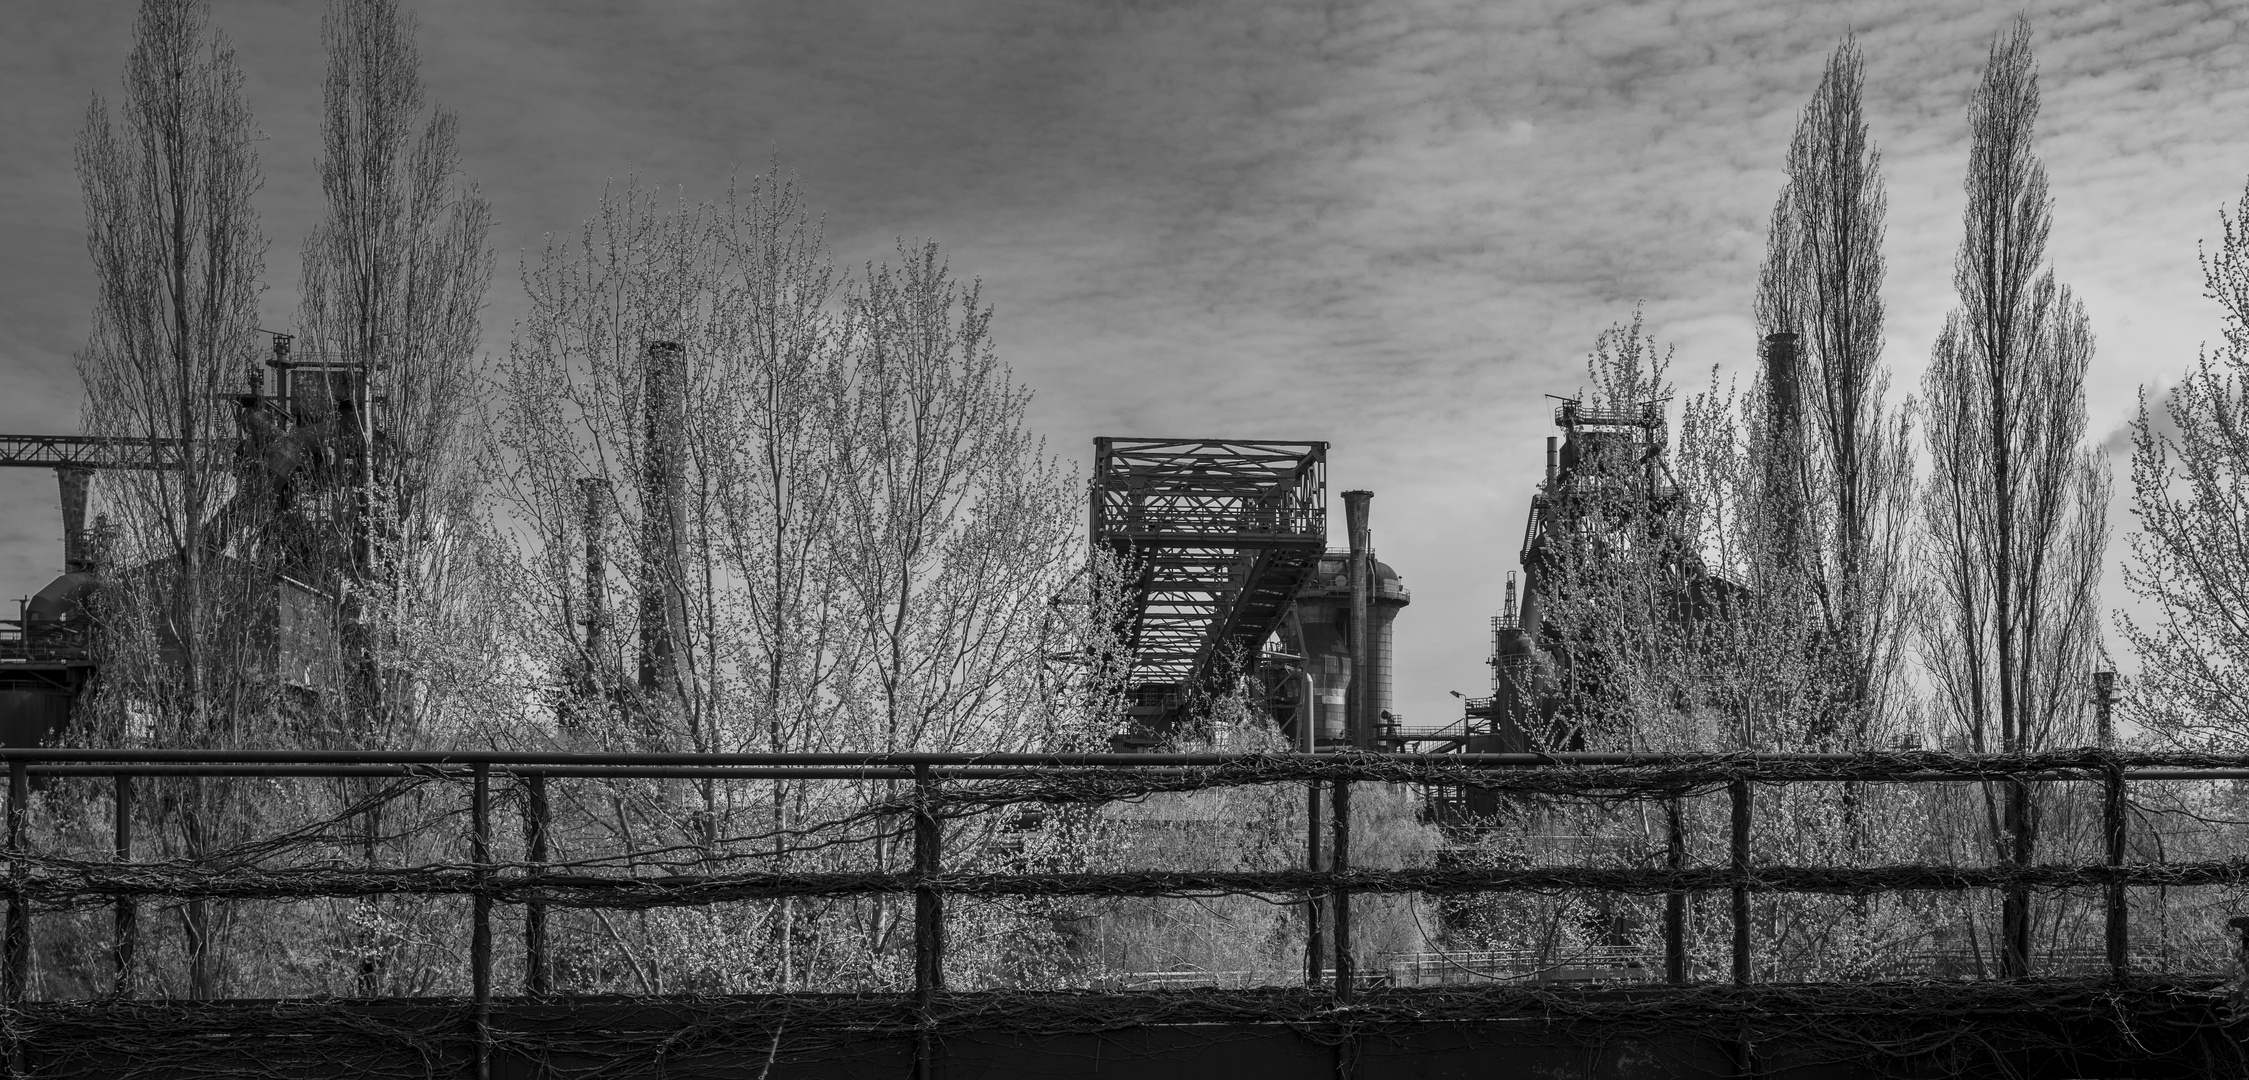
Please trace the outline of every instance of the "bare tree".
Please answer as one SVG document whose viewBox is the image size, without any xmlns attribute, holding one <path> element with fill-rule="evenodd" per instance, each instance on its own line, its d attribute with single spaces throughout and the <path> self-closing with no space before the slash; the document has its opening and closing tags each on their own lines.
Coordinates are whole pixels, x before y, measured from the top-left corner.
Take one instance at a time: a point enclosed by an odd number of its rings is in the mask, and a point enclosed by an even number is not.
<svg viewBox="0 0 2249 1080">
<path fill-rule="evenodd" d="M 327 59 L 318 172 L 328 211 L 304 242 L 296 369 L 279 372 L 290 392 L 272 413 L 299 438 L 317 432 L 336 462 L 317 503 L 310 495 L 316 478 L 292 473 L 283 480 L 300 493 L 277 530 L 289 547 L 286 571 L 322 590 L 339 631 L 334 637 L 336 682 L 308 739 L 354 747 L 420 746 L 440 737 L 443 714 L 473 711 L 498 665 L 478 546 L 480 533 L 465 424 L 476 397 L 472 362 L 490 269 L 487 202 L 460 175 L 456 120 L 448 110 L 425 108 L 414 20 L 395 0 L 333 0 L 322 23 Z M 417 923 L 443 914 L 408 897 L 364 900 L 349 921 L 347 954 L 358 957 L 360 994 L 382 993 L 397 954 L 430 934 Z M 345 802 L 368 800 L 376 807 L 361 816 L 363 859 L 374 864 L 396 806 L 370 798 L 379 784 L 341 779 L 338 793 Z"/>
<path fill-rule="evenodd" d="M 999 365 L 976 290 L 953 282 L 933 247 L 913 247 L 842 295 L 818 230 L 792 184 L 763 176 L 731 192 L 725 204 L 664 207 L 634 187 L 608 197 L 578 245 L 557 245 L 526 275 L 534 306 L 503 367 L 497 440 L 510 476 L 500 492 L 525 544 L 522 598 L 561 696 L 575 697 L 558 737 L 706 750 L 864 750 L 1027 746 L 1046 738 L 1040 675 L 1055 621 L 1049 604 L 1077 562 L 1078 493 L 1023 429 L 1026 394 Z M 888 900 L 774 904 L 751 936 L 767 943 L 761 969 L 783 987 L 805 972 L 886 970 L 895 955 L 896 917 Z M 759 806 L 736 806 L 709 784 L 655 808 L 661 827 L 710 848 L 754 816 L 776 864 L 795 859 L 788 829 L 838 811 L 839 785 L 771 784 Z M 614 625 L 606 611 L 637 608 L 637 626 Z"/>
<path fill-rule="evenodd" d="M 98 290 L 89 343 L 77 360 L 86 391 L 86 428 L 95 435 L 176 441 L 169 468 L 116 474 L 106 486 L 107 503 L 119 529 L 117 559 L 160 568 L 131 575 L 111 592 L 112 623 L 135 643 L 118 642 L 108 674 L 118 696 L 151 713 L 157 738 L 178 746 L 225 740 L 224 726 L 245 712 L 247 687 L 218 630 L 230 600 L 214 581 L 225 540 L 214 521 L 234 495 L 235 422 L 226 391 L 236 389 L 250 355 L 264 246 L 250 198 L 260 183 L 253 128 L 230 45 L 207 28 L 208 5 L 190 0 L 148 0 L 140 6 L 126 72 L 126 94 L 117 120 L 97 97 L 78 142 L 78 161 Z"/>
<path fill-rule="evenodd" d="M 208 5 L 194 0 L 145 0 L 137 15 L 118 115 L 97 97 L 76 147 L 98 292 L 90 339 L 77 361 L 86 392 L 85 425 L 91 435 L 168 441 L 167 469 L 115 474 L 105 482 L 103 498 L 116 528 L 100 645 L 104 679 L 96 702 L 97 738 L 150 741 L 165 746 L 223 746 L 260 733 L 258 722 L 273 713 L 271 655 L 261 647 L 272 582 L 254 546 L 230 552 L 232 510 L 241 509 L 235 478 L 235 419 L 227 391 L 237 390 L 251 347 L 264 244 L 250 200 L 260 182 L 253 127 L 231 47 L 208 27 Z M 218 845 L 229 802 L 229 785 L 197 783 L 163 790 L 160 840 L 193 860 Z M 190 975 L 186 993 L 206 997 L 217 989 L 212 942 L 222 932 L 207 901 L 183 907 Z"/>
<path fill-rule="evenodd" d="M 1759 330 L 1769 349 L 1756 400 L 1751 450 L 1759 457 L 1758 529 L 1771 538 L 1769 574 L 1783 574 L 1817 612 L 1816 628 L 1830 658 L 1822 670 L 1838 684 L 1829 693 L 1835 705 L 1814 740 L 1863 749 L 1891 716 L 1903 625 L 1901 612 L 1903 555 L 1911 508 L 1910 408 L 1886 408 L 1887 370 L 1881 363 L 1884 193 L 1878 156 L 1863 115 L 1864 64 L 1855 38 L 1847 38 L 1830 57 L 1818 89 L 1802 113 L 1787 156 L 1788 182 L 1775 206 L 1756 304 Z"/>
<path fill-rule="evenodd" d="M 1571 422 L 1566 470 L 1544 490 L 1531 571 L 1538 583 L 1545 666 L 1560 699 L 1555 730 L 1543 736 L 1559 748 L 1680 749 L 1705 745 L 1710 739 L 1701 711 L 1682 706 L 1700 662 L 1694 655 L 1695 620 L 1691 618 L 1706 579 L 1689 489 L 1670 471 L 1668 421 L 1670 352 L 1648 335 L 1638 312 L 1631 323 L 1602 331 L 1587 362 L 1588 389 L 1563 407 Z"/>
<path fill-rule="evenodd" d="M 305 241 L 300 305 L 301 360 L 345 378 L 355 405 L 333 437 L 351 446 L 359 468 L 344 480 L 349 502 L 317 525 L 329 533 L 306 552 L 311 564 L 292 568 L 341 595 L 350 725 L 340 735 L 350 745 L 397 745 L 427 728 L 438 682 L 457 685 L 467 680 L 435 678 L 451 656 L 472 663 L 489 660 L 483 650 L 464 649 L 464 600 L 475 593 L 466 546 L 475 535 L 465 418 L 474 404 L 473 356 L 490 268 L 488 203 L 460 176 L 456 118 L 447 109 L 425 110 L 414 19 L 394 0 L 333 0 L 322 24 L 327 56 L 319 174 L 328 214 Z"/>
<path fill-rule="evenodd" d="M 2127 585 L 2154 610 L 2146 623 L 2125 614 L 2121 628 L 2141 661 L 2135 697 L 2141 715 L 2160 735 L 2190 746 L 2235 749 L 2249 737 L 2249 571 L 2249 500 L 2249 317 L 2249 191 L 2233 215 L 2220 214 L 2222 236 L 2217 253 L 2202 256 L 2207 295 L 2222 307 L 2224 342 L 2214 351 L 2207 347 L 2154 415 L 2143 398 L 2134 426 L 2133 499 L 2140 528 L 2128 539 L 2135 557 L 2125 570 Z"/>
<path fill-rule="evenodd" d="M 1078 495 L 1024 425 L 1029 395 L 999 363 L 990 336 L 991 316 L 976 286 L 954 282 L 934 243 L 900 247 L 898 266 L 870 267 L 853 307 L 858 329 L 847 384 L 839 386 L 836 457 L 831 467 L 843 492 L 837 544 L 855 635 L 866 643 L 866 664 L 844 704 L 866 749 L 1013 748 L 1038 735 L 1016 719 L 1036 711 L 1037 639 L 1048 600 L 1060 590 L 1075 562 Z"/>
<path fill-rule="evenodd" d="M 2030 145 L 2039 97 L 2027 23 L 2018 21 L 2012 33 L 1997 41 L 1970 108 L 1971 141 L 1964 240 L 1955 265 L 1960 306 L 1947 317 L 1924 382 L 1929 412 L 1927 439 L 1935 473 L 1924 500 L 1924 539 L 1929 551 L 1931 601 L 1922 639 L 1928 668 L 1949 730 L 1977 751 L 2028 752 L 2078 737 L 2083 684 L 2098 650 L 2097 587 L 2106 534 L 2107 475 L 2098 457 L 2081 446 L 2085 422 L 2083 378 L 2094 347 L 2085 311 L 2043 264 L 2052 211 L 2045 174 Z M 1985 791 L 1989 833 L 1997 859 L 2027 865 L 2037 843 L 2038 817 L 2026 784 Z M 2031 914 L 2027 893 L 2015 890 L 2004 897 L 2001 955 L 2010 975 L 2027 972 Z"/>
</svg>

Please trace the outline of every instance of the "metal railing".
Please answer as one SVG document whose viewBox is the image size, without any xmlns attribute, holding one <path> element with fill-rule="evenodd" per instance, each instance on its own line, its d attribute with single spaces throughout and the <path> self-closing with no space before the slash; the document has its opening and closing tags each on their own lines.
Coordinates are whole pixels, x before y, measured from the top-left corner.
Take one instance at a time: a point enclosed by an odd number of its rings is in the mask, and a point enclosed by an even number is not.
<svg viewBox="0 0 2249 1080">
<path fill-rule="evenodd" d="M 1082 895 L 1165 897 L 1234 893 L 1287 897 L 1327 916 L 1307 918 L 1308 979 L 1346 1002 L 1363 981 L 1354 974 L 1351 902 L 1355 894 L 1585 890 L 1666 897 L 1662 981 L 1686 983 L 1685 898 L 1698 892 L 1722 893 L 1731 900 L 1731 982 L 1751 982 L 1753 894 L 1992 890 L 2026 896 L 2031 888 L 2099 888 L 2105 923 L 2099 970 L 2116 979 L 2129 974 L 2129 888 L 2249 881 L 2249 859 L 2134 863 L 2125 844 L 2127 789 L 2133 782 L 2249 779 L 2249 756 L 2074 751 L 2014 757 L 1916 752 L 1877 754 L 1318 754 L 592 754 L 549 752 L 362 752 L 43 749 L 3 748 L 8 772 L 4 953 L 0 953 L 0 1000 L 18 1009 L 29 985 L 36 904 L 88 898 L 115 906 L 112 954 L 120 994 L 131 993 L 139 900 L 240 897 L 244 886 L 224 868 L 134 862 L 135 780 L 170 777 L 428 777 L 466 783 L 468 860 L 392 879 L 379 868 L 349 876 L 309 872 L 259 883 L 261 898 L 361 897 L 394 892 L 471 898 L 470 993 L 481 1056 L 487 1052 L 494 994 L 493 925 L 500 905 L 521 907 L 525 992 L 553 993 L 546 923 L 550 907 L 605 905 L 625 896 L 675 907 L 812 895 L 886 894 L 912 898 L 912 1003 L 925 1011 L 944 988 L 946 898 Z M 895 781 L 906 796 L 891 809 L 910 820 L 907 869 L 838 874 L 769 869 L 631 876 L 557 872 L 547 867 L 550 783 L 598 778 Z M 2090 783 L 2102 788 L 2104 859 L 2089 863 L 1959 866 L 1933 874 L 1928 866 L 1774 866 L 1753 858 L 1752 785 L 1939 782 Z M 1283 783 L 1309 784 L 1332 800 L 1320 866 L 1275 870 L 1033 875 L 947 871 L 941 824 L 948 818 L 1022 804 L 1097 804 L 1158 792 Z M 1671 829 L 1662 867 L 1567 866 L 1355 868 L 1349 806 L 1352 786 L 1363 783 L 1485 788 L 1499 797 L 1663 799 L 1724 791 L 1730 807 L 1725 865 L 1688 866 L 1683 829 Z M 54 875 L 30 847 L 25 822 L 34 782 L 65 777 L 110 779 L 114 861 Z M 493 856 L 494 786 L 517 787 L 525 826 L 523 862 L 504 866 Z M 1592 966 L 1625 970 L 1640 957 L 1617 955 Z M 1547 981 L 1604 982 L 1599 972 Z"/>
</svg>

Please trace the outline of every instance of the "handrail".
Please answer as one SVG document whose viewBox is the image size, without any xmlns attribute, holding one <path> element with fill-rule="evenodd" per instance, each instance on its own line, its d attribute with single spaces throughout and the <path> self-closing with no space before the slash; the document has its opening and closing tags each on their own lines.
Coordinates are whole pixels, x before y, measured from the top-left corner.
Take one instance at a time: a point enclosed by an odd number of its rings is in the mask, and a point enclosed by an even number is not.
<svg viewBox="0 0 2249 1080">
<path fill-rule="evenodd" d="M 0 747 L 0 761 L 22 760 L 29 763 L 244 765 L 275 764 L 483 765 L 505 769 L 536 769 L 559 766 L 911 768 L 915 766 L 993 768 L 1301 767 L 1324 778 L 1344 773 L 1354 778 L 1388 780 L 1404 773 L 1448 774 L 1463 769 L 1577 769 L 1710 771 L 1713 778 L 1789 781 L 1826 779 L 1828 774 L 1807 775 L 1803 767 L 1838 766 L 1836 778 L 1864 778 L 1882 772 L 1902 781 L 1927 779 L 1931 773 L 1960 774 L 1973 778 L 2053 772 L 2056 779 L 2083 779 L 2058 774 L 2121 768 L 2133 779 L 2207 779 L 2249 777 L 2249 754 L 2119 751 L 2091 748 L 2044 751 L 2032 754 L 1976 754 L 1939 751 L 1758 753 L 1689 752 L 1665 753 L 1586 752 L 1421 754 L 1400 752 L 1168 753 L 907 752 L 883 753 L 746 753 L 537 751 L 465 749 L 413 751 L 22 747 Z"/>
</svg>

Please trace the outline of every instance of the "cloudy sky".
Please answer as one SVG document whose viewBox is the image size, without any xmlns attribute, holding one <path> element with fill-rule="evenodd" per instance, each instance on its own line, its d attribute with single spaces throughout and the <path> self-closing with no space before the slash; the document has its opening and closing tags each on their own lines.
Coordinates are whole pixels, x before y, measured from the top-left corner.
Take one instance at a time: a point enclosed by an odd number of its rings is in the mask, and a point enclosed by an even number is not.
<svg viewBox="0 0 2249 1080">
<path fill-rule="evenodd" d="M 523 303 L 514 268 L 549 232 L 574 230 L 608 184 L 628 176 L 696 198 L 720 195 L 730 175 L 778 162 L 808 189 L 844 265 L 881 257 L 898 237 L 940 240 L 959 274 L 983 278 L 1005 357 L 1038 394 L 1033 418 L 1054 451 L 1084 465 L 1096 434 L 1329 440 L 1332 489 L 1372 488 L 1376 544 L 1416 596 L 1398 623 L 1398 706 L 1415 725 L 1456 717 L 1446 690 L 1481 690 L 1486 619 L 1499 605 L 1550 423 L 1545 394 L 1574 392 L 1596 333 L 1641 306 L 1688 384 L 1747 371 L 1754 272 L 1787 138 L 1831 48 L 1855 29 L 1867 55 L 1869 116 L 1890 187 L 1887 357 L 1900 390 L 1913 387 L 1950 298 L 1969 89 L 2012 8 L 1962 0 L 1677 2 L 1149 0 L 823 0 L 819 3 L 454 0 L 419 5 L 428 93 L 461 114 L 467 165 L 494 203 L 501 270 L 485 323 L 485 349 L 502 350 Z M 2140 387 L 2163 385 L 2218 331 L 2195 261 L 2249 175 L 2249 37 L 2224 3 L 2030 3 L 2046 97 L 2039 138 L 2057 201 L 2052 260 L 2086 301 L 2101 345 L 2091 373 L 2092 437 L 2116 445 Z M 116 96 L 133 5 L 127 0 L 14 0 L 0 62 L 0 431 L 71 431 L 80 399 L 70 354 L 84 341 L 92 292 L 71 144 L 93 94 Z M 261 129 L 269 280 L 262 325 L 290 323 L 298 244 L 319 209 L 312 169 L 321 64 L 316 3 L 216 0 L 214 21 L 236 44 Z M 0 590 L 20 596 L 60 568 L 52 474 L 0 470 Z"/>
</svg>

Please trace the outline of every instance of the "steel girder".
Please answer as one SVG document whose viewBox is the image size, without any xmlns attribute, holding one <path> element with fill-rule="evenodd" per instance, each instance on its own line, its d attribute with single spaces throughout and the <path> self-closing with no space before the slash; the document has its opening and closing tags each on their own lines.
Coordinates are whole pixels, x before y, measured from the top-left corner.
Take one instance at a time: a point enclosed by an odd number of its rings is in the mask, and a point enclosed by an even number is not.
<svg viewBox="0 0 2249 1080">
<path fill-rule="evenodd" d="M 1131 575 L 1133 593 L 1122 630 L 1135 658 L 1132 680 L 1137 687 L 1183 687 L 1230 676 L 1235 664 L 1251 662 L 1325 549 L 1325 443 L 1203 439 L 1159 439 L 1099 437 L 1089 519 L 1092 543 L 1122 559 Z"/>
</svg>

